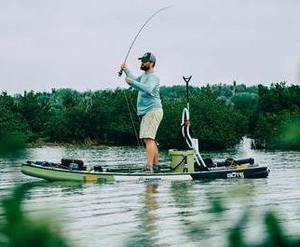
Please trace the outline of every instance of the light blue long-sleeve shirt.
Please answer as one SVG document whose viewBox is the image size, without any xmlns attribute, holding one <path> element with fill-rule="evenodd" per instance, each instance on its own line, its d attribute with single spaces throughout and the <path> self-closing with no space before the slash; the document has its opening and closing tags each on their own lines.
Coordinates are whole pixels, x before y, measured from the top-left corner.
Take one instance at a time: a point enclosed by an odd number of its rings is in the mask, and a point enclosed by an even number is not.
<svg viewBox="0 0 300 247">
<path fill-rule="evenodd" d="M 132 79 L 128 84 L 133 88 L 137 90 L 138 90 L 137 107 L 137 114 L 140 116 L 144 115 L 151 110 L 156 109 L 162 109 L 162 107 L 159 90 L 159 78 L 153 73 L 155 72 L 146 72 L 141 75 L 142 76 L 137 77 L 132 74 L 128 69 L 124 70 L 127 76 L 128 77 Z"/>
</svg>

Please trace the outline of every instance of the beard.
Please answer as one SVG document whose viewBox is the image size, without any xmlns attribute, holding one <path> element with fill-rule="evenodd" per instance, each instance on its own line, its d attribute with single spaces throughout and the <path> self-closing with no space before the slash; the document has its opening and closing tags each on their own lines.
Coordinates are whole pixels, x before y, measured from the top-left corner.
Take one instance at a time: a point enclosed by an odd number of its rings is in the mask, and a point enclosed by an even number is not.
<svg viewBox="0 0 300 247">
<path fill-rule="evenodd" d="M 150 66 L 149 65 L 141 64 L 140 69 L 144 71 L 148 71 L 150 68 Z"/>
</svg>

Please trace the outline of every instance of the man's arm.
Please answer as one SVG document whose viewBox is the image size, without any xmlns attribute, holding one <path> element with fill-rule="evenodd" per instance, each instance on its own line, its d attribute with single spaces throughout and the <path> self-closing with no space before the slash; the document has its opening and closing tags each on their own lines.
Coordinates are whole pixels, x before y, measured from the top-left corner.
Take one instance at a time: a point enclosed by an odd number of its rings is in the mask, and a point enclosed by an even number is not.
<svg viewBox="0 0 300 247">
<path fill-rule="evenodd" d="M 140 76 L 138 77 L 131 73 L 131 72 L 128 68 L 127 64 L 123 63 L 121 66 L 121 69 L 125 72 L 126 76 L 132 78 L 134 80 L 138 81 L 140 80 Z"/>
<path fill-rule="evenodd" d="M 142 91 L 151 95 L 154 89 L 157 85 L 159 82 L 157 77 L 151 76 L 147 81 L 146 83 L 141 83 L 138 81 L 131 79 L 132 78 L 127 79 L 127 82 L 130 86 L 139 91 Z"/>
<path fill-rule="evenodd" d="M 138 77 L 131 73 L 131 71 L 127 68 L 125 69 L 124 70 L 124 71 L 127 77 L 129 77 L 136 81 L 139 81 L 139 77 Z"/>
</svg>

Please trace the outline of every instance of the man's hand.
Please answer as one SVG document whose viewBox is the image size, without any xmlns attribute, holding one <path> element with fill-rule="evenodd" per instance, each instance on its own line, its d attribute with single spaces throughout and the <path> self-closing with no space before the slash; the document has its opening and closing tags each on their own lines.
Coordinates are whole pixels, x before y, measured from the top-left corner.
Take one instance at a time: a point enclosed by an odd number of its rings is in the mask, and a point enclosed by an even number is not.
<svg viewBox="0 0 300 247">
<path fill-rule="evenodd" d="M 123 63 L 121 66 L 121 69 L 124 70 L 128 68 L 127 64 Z"/>
<path fill-rule="evenodd" d="M 129 85 L 130 83 L 131 82 L 134 80 L 132 78 L 128 77 L 126 77 L 125 80 Z"/>
</svg>

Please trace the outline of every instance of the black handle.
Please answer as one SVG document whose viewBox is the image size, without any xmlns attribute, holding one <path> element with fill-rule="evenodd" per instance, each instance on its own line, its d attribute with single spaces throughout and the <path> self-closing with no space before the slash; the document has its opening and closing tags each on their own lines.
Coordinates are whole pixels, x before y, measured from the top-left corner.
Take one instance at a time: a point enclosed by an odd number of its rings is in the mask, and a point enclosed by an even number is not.
<svg viewBox="0 0 300 247">
<path fill-rule="evenodd" d="M 183 76 L 184 81 L 187 83 L 191 80 L 192 76 L 186 77 Z"/>
<path fill-rule="evenodd" d="M 121 77 L 123 73 L 123 70 L 122 67 L 118 73 L 119 77 Z"/>
<path fill-rule="evenodd" d="M 186 77 L 183 76 L 183 79 L 186 83 L 186 90 L 187 96 L 186 94 L 187 98 L 187 102 L 189 102 L 189 81 L 191 80 L 192 76 Z"/>
</svg>

